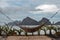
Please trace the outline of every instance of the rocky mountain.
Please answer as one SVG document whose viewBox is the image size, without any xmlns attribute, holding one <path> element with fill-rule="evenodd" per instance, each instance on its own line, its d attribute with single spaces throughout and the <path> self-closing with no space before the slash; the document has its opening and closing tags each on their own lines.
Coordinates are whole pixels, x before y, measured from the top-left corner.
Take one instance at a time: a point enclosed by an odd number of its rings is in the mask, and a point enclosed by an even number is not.
<svg viewBox="0 0 60 40">
<path fill-rule="evenodd" d="M 7 25 L 16 26 L 21 24 L 21 21 L 16 21 L 18 20 L 11 22 L 7 23 L 9 24 Z"/>
<path fill-rule="evenodd" d="M 55 25 L 60 25 L 60 22 L 56 22 Z"/>
<path fill-rule="evenodd" d="M 43 19 L 39 21 L 39 25 L 40 24 L 46 23 L 44 24 L 49 25 L 52 23 L 48 20 L 50 19 L 45 18 L 41 18 Z"/>
<path fill-rule="evenodd" d="M 38 25 L 38 22 L 35 20 L 29 17 L 25 17 L 27 18 L 23 19 L 22 23 L 20 24 L 25 25 Z"/>
<path fill-rule="evenodd" d="M 21 21 L 17 21 L 9 22 L 8 25 L 10 25 L 14 26 L 15 24 L 15 26 L 20 25 L 39 25 L 45 22 L 47 22 L 44 24 L 50 25 L 52 23 L 48 20 L 50 19 L 45 18 L 41 18 L 43 19 L 38 22 L 35 20 L 29 17 L 25 17 L 27 18 L 24 18 L 22 22 Z M 56 22 L 56 24 L 57 24 L 57 23 Z"/>
</svg>

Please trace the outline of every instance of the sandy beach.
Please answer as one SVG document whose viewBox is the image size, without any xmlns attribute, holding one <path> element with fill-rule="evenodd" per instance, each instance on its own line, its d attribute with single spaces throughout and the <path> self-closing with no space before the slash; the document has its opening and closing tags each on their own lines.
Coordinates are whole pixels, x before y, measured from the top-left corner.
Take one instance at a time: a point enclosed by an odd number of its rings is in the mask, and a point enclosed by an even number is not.
<svg viewBox="0 0 60 40">
<path fill-rule="evenodd" d="M 2 38 L 0 35 L 0 39 L 2 40 L 6 39 L 7 40 L 52 40 L 52 38 L 45 36 L 9 36 L 6 38 Z"/>
</svg>

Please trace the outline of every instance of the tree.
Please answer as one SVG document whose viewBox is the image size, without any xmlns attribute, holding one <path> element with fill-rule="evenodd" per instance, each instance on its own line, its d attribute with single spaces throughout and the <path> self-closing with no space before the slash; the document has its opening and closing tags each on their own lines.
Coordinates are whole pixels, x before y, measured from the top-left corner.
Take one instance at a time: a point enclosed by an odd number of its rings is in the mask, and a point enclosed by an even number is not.
<svg viewBox="0 0 60 40">
<path fill-rule="evenodd" d="M 20 36 L 22 34 L 20 33 L 24 31 L 21 29 L 17 30 L 15 31 L 17 31 Z"/>
<path fill-rule="evenodd" d="M 46 36 L 46 32 L 47 28 L 44 26 L 41 28 L 42 31 L 43 29 Z"/>
<path fill-rule="evenodd" d="M 49 30 L 50 30 L 50 35 L 52 35 L 51 29 L 52 31 L 52 29 L 56 31 L 54 32 L 57 32 L 57 28 L 52 25 L 51 26 L 46 28 Z"/>
<path fill-rule="evenodd" d="M 40 35 L 40 28 L 38 31 L 38 35 Z"/>
</svg>

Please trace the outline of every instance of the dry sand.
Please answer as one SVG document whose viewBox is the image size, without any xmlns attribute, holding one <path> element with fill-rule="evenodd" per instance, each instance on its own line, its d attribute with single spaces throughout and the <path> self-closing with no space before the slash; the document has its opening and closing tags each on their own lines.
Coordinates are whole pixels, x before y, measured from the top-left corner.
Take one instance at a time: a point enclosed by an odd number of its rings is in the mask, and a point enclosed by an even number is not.
<svg viewBox="0 0 60 40">
<path fill-rule="evenodd" d="M 6 40 L 51 40 L 51 38 L 46 36 L 9 36 L 9 38 L 8 36 Z"/>
<path fill-rule="evenodd" d="M 60 40 L 60 38 L 58 38 L 54 39 L 47 36 L 9 36 L 6 38 L 2 38 L 0 35 L 0 40 L 53 40 L 51 39 L 56 40 Z"/>
</svg>

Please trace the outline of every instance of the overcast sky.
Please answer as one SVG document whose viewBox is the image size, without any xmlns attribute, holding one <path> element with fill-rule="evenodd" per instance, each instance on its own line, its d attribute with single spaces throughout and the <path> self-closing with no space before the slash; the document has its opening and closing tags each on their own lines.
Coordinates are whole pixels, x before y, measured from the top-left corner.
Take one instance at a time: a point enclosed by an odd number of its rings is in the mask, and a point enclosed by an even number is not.
<svg viewBox="0 0 60 40">
<path fill-rule="evenodd" d="M 21 21 L 28 16 L 38 21 L 42 19 L 44 17 L 48 18 L 48 19 L 55 13 L 60 9 L 60 0 L 0 0 L 0 10 L 5 14 L 11 18 L 13 20 L 21 20 Z M 2 24 L 4 22 L 10 22 L 12 20 L 7 19 L 6 16 L 0 13 L 0 24 Z M 57 15 L 55 15 L 55 17 L 50 20 L 51 22 L 55 21 L 54 22 L 60 21 L 60 13 L 59 11 Z"/>
</svg>

